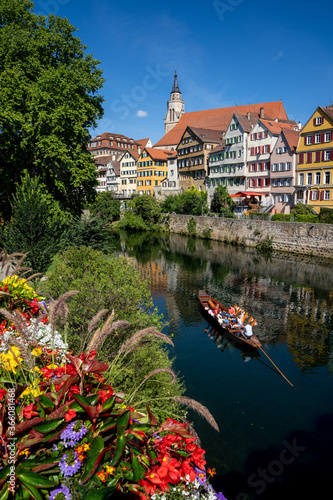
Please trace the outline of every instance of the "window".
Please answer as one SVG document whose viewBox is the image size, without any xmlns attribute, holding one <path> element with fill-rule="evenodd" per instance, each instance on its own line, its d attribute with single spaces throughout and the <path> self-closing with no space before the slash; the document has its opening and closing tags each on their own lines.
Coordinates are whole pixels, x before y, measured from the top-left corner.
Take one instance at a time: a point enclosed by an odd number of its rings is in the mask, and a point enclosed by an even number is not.
<svg viewBox="0 0 333 500">
<path fill-rule="evenodd" d="M 315 175 L 315 184 L 320 184 L 321 178 L 321 173 L 319 172 L 318 171 Z"/>
<path fill-rule="evenodd" d="M 300 173 L 299 176 L 299 185 L 304 185 L 304 173 Z"/>
<path fill-rule="evenodd" d="M 331 140 L 331 132 L 325 132 L 325 134 L 324 138 L 325 142 L 330 142 Z"/>
<path fill-rule="evenodd" d="M 312 143 L 312 135 L 307 135 L 309 136 L 305 136 L 305 144 L 307 145 L 311 145 Z"/>
<path fill-rule="evenodd" d="M 324 175 L 325 184 L 330 184 L 330 172 L 325 172 Z"/>
<path fill-rule="evenodd" d="M 324 153 L 324 161 L 329 161 L 330 159 L 331 154 L 329 153 L 331 153 L 329 149 L 327 152 L 327 149 Z"/>
<path fill-rule="evenodd" d="M 317 201 L 319 198 L 318 194 L 320 193 L 317 191 L 312 191 L 312 200 Z"/>
<path fill-rule="evenodd" d="M 307 173 L 307 185 L 311 185 L 312 183 L 312 173 Z"/>
<path fill-rule="evenodd" d="M 314 125 L 319 125 L 323 124 L 323 120 L 324 121 L 322 116 L 319 116 L 315 118 L 314 121 Z"/>
<path fill-rule="evenodd" d="M 321 135 L 322 134 L 318 133 L 316 134 L 315 135 L 315 143 L 320 143 L 321 141 Z"/>
<path fill-rule="evenodd" d="M 325 190 L 324 193 L 324 200 L 330 200 L 330 192 L 329 190 Z"/>
</svg>

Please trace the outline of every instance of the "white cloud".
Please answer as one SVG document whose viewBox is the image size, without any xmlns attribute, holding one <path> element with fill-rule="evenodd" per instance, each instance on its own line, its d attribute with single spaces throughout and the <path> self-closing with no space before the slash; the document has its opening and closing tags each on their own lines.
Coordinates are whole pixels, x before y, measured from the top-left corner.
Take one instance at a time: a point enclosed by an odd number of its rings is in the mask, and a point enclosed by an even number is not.
<svg viewBox="0 0 333 500">
<path fill-rule="evenodd" d="M 142 110 L 138 110 L 136 114 L 137 117 L 146 117 L 148 113 L 147 111 Z"/>
</svg>

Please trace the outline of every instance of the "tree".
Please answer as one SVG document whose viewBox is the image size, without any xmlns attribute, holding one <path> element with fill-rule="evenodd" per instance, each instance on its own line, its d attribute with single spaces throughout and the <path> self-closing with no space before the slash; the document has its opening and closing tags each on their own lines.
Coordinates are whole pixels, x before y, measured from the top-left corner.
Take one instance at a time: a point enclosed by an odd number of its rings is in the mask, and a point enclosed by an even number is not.
<svg viewBox="0 0 333 500">
<path fill-rule="evenodd" d="M 161 208 L 157 200 L 151 196 L 144 194 L 133 199 L 130 205 L 135 215 L 140 216 L 144 222 L 150 225 L 159 223 L 161 219 Z"/>
<path fill-rule="evenodd" d="M 169 195 L 164 201 L 162 207 L 163 211 L 168 212 L 172 212 L 174 211 L 179 214 L 197 215 L 198 216 L 208 212 L 207 201 L 207 193 L 204 191 L 199 191 L 193 185 L 191 188 L 183 193 L 176 195 Z"/>
<path fill-rule="evenodd" d="M 232 210 L 234 206 L 234 202 L 230 196 L 226 187 L 221 185 L 215 188 L 211 204 L 211 211 L 218 213 L 228 213 L 232 214 Z"/>
<path fill-rule="evenodd" d="M 88 129 L 97 125 L 97 120 L 103 116 L 102 97 L 97 93 L 103 84 L 102 72 L 98 67 L 100 62 L 85 54 L 86 47 L 73 34 L 76 30 L 67 20 L 53 15 L 45 16 L 37 15 L 32 12 L 33 4 L 30 0 L 1 0 L 0 7 L 0 174 L 0 210 L 6 219 L 10 218 L 10 201 L 24 169 L 33 177 L 38 176 L 45 189 L 59 202 L 62 208 L 78 216 L 85 202 L 95 198 L 96 169 L 86 145 L 90 138 Z"/>
<path fill-rule="evenodd" d="M 95 201 L 91 206 L 90 210 L 93 215 L 100 218 L 104 223 L 110 223 L 120 219 L 120 207 L 121 205 L 119 200 L 115 199 L 111 192 L 102 192 L 98 193 Z"/>
<path fill-rule="evenodd" d="M 64 216 L 63 212 L 59 209 L 59 204 L 53 200 L 50 195 L 45 194 L 38 181 L 38 177 L 32 178 L 26 173 L 17 189 L 12 202 L 12 221 L 6 225 L 1 236 L 1 246 L 6 249 L 9 253 L 19 252 L 28 253 L 24 264 L 31 266 L 35 272 L 45 272 L 50 263 L 53 256 L 59 249 L 59 239 L 62 232 L 68 221 Z"/>
</svg>

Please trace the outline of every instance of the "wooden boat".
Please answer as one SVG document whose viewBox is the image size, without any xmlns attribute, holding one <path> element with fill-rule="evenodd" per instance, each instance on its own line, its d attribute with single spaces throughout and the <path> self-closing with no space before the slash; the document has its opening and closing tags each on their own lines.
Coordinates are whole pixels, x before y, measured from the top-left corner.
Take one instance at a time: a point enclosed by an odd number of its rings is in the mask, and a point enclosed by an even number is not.
<svg viewBox="0 0 333 500">
<path fill-rule="evenodd" d="M 216 331 L 232 339 L 237 344 L 250 349 L 260 348 L 261 344 L 259 340 L 254 334 L 249 338 L 246 337 L 242 330 L 243 330 L 237 323 L 232 326 L 232 321 L 228 325 L 224 323 L 220 324 L 215 316 L 210 314 L 209 310 L 213 311 L 217 307 L 225 314 L 229 313 L 228 309 L 222 304 L 215 299 L 204 292 L 205 291 L 199 290 L 199 300 L 201 307 L 201 312 L 204 317 L 213 327 Z M 247 321 L 252 327 L 255 321 L 252 317 Z M 236 319 L 237 317 L 237 309 L 236 311 Z"/>
</svg>

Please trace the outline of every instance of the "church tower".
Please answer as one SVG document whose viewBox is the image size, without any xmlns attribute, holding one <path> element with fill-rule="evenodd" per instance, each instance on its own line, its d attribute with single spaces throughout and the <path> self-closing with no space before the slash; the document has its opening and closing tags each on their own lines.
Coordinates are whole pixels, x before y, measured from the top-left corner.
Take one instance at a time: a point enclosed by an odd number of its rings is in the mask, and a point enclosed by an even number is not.
<svg viewBox="0 0 333 500">
<path fill-rule="evenodd" d="M 174 81 L 171 93 L 170 98 L 167 103 L 167 114 L 165 120 L 164 118 L 165 123 L 165 127 L 164 134 L 166 134 L 178 123 L 180 118 L 185 111 L 185 104 L 181 97 L 181 94 L 178 83 L 176 70 L 175 69 Z"/>
</svg>

